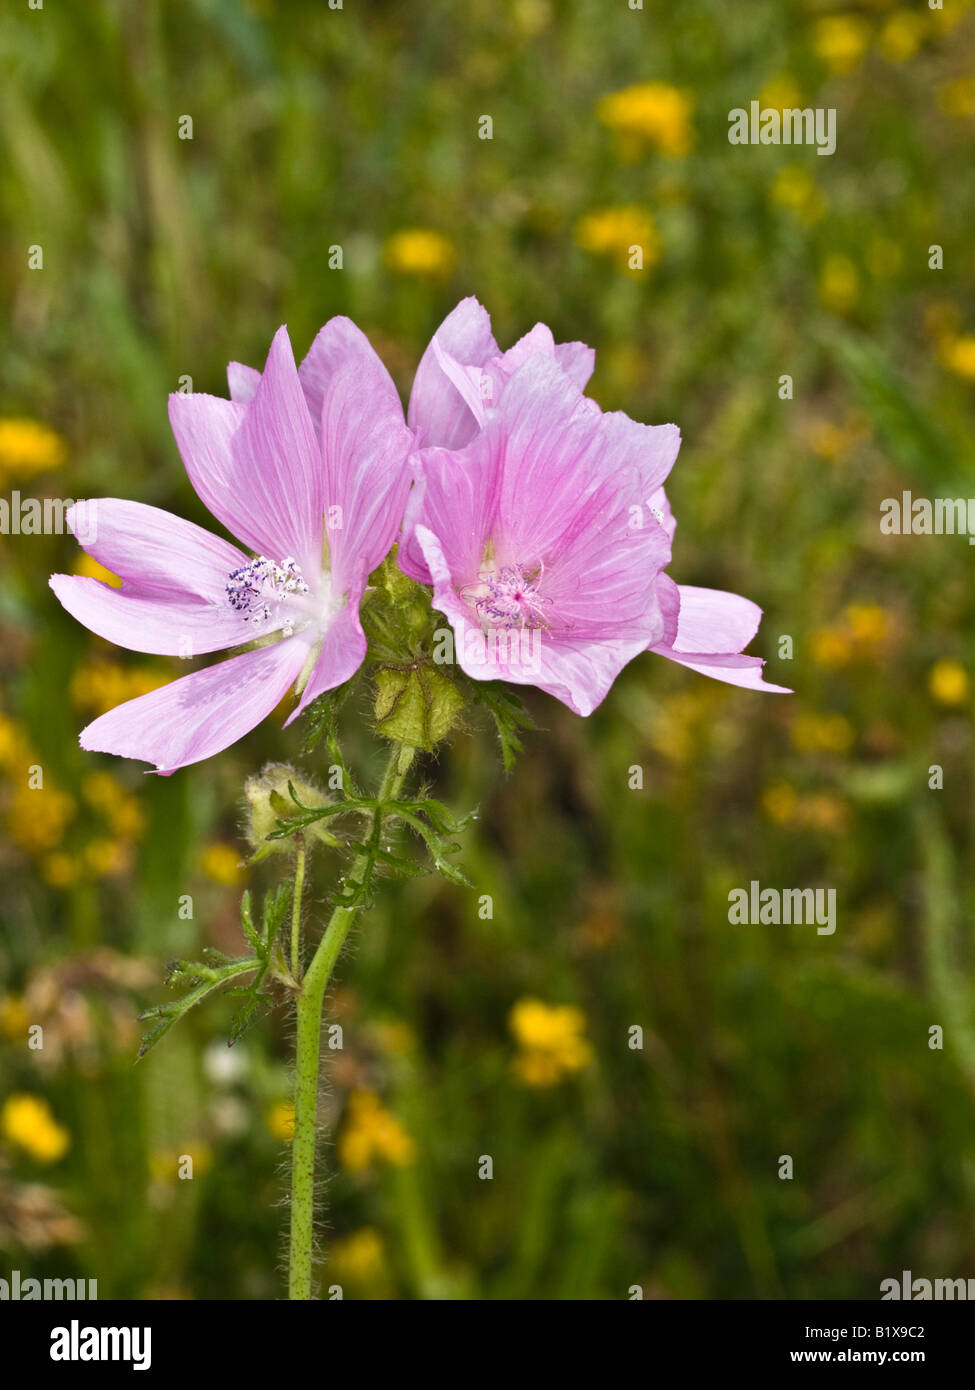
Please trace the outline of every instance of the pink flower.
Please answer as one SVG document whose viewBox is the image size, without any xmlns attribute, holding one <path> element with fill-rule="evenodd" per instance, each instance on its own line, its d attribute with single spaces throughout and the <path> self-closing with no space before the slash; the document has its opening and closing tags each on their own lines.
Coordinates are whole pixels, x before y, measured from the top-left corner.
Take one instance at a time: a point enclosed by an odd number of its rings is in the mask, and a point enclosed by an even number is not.
<svg viewBox="0 0 975 1390">
<path fill-rule="evenodd" d="M 439 327 L 421 359 L 414 381 L 408 408 L 408 421 L 422 445 L 458 449 L 469 443 L 484 424 L 487 408 L 498 406 L 506 383 L 515 370 L 533 355 L 553 358 L 581 391 L 593 373 L 595 351 L 579 342 L 555 345 L 551 330 L 540 322 L 505 353 L 495 343 L 488 313 L 473 296 L 458 304 Z"/>
<path fill-rule="evenodd" d="M 560 367 L 555 353 L 528 353 L 504 382 L 496 406 L 484 410 L 482 426 L 463 449 L 426 448 L 421 451 L 421 474 L 408 502 L 400 564 L 414 578 L 434 584 L 434 606 L 448 617 L 456 640 L 456 659 L 470 677 L 536 685 L 586 716 L 602 701 L 620 669 L 648 649 L 720 679 L 753 686 L 761 683 L 761 660 L 739 654 L 757 627 L 760 610 L 747 600 L 715 591 L 679 588 L 666 574 L 675 524 L 662 486 L 678 453 L 680 436 L 676 425 L 643 426 L 621 413 L 603 414 Z M 472 392 L 468 411 L 476 417 Z"/>
<path fill-rule="evenodd" d="M 364 336 L 348 319 L 334 318 L 322 329 L 298 370 L 285 327 L 274 336 L 263 374 L 235 363 L 228 370 L 232 400 L 199 394 L 170 396 L 170 421 L 191 483 L 210 511 L 250 552 L 155 507 L 112 498 L 89 504 L 84 536 L 69 512 L 69 524 L 92 556 L 124 581 L 117 589 L 93 579 L 56 575 L 49 581 L 65 609 L 101 637 L 136 651 L 185 656 L 242 646 L 259 638 L 264 644 L 121 705 L 94 721 L 80 734 L 81 747 L 151 762 L 161 774 L 204 759 L 228 747 L 258 724 L 297 683 L 301 698 L 288 723 L 315 697 L 347 680 L 362 662 L 367 647 L 357 610 L 369 573 L 387 553 L 396 537 L 410 480 L 408 458 L 413 442 L 393 382 Z"/>
</svg>

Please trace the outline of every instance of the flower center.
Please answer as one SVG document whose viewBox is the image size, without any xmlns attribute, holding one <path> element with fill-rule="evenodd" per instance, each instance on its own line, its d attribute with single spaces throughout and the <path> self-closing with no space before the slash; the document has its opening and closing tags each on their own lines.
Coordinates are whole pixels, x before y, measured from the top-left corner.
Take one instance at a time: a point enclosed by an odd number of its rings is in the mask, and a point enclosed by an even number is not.
<svg viewBox="0 0 975 1390">
<path fill-rule="evenodd" d="M 295 597 L 310 593 L 296 560 L 288 556 L 279 565 L 263 556 L 257 558 L 231 572 L 227 579 L 226 590 L 229 605 L 257 627 L 262 627 L 273 621 L 275 627 L 282 627 L 287 635 L 293 635 L 296 614 L 304 605 L 294 603 Z"/>
<path fill-rule="evenodd" d="M 499 626 L 505 629 L 547 627 L 543 608 L 552 601 L 541 595 L 539 589 L 542 577 L 542 567 L 528 568 L 519 565 L 503 565 L 498 570 L 481 572 L 476 583 L 465 587 L 461 596 L 471 603 L 483 627 Z"/>
</svg>

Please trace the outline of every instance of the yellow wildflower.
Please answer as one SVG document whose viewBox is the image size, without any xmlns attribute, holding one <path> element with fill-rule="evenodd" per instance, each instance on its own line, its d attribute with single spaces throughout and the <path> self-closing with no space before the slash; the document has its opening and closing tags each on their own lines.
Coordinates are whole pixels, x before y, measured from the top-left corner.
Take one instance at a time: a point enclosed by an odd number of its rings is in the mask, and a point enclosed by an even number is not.
<svg viewBox="0 0 975 1390">
<path fill-rule="evenodd" d="M 761 802 L 764 813 L 769 819 L 778 824 L 786 824 L 793 819 L 798 802 L 798 796 L 794 788 L 784 782 L 768 786 L 762 793 Z"/>
<path fill-rule="evenodd" d="M 788 75 L 781 75 L 769 81 L 761 90 L 758 98 L 761 109 L 772 109 L 780 111 L 795 109 L 802 106 L 802 98 L 801 91 L 794 79 Z"/>
<path fill-rule="evenodd" d="M 800 752 L 829 752 L 841 754 L 849 751 L 856 739 L 852 725 L 842 714 L 819 714 L 811 712 L 804 712 L 795 717 L 791 731 L 792 742 Z"/>
<path fill-rule="evenodd" d="M 592 1049 L 584 1034 L 586 1022 L 584 1013 L 573 1005 L 550 1006 L 537 999 L 523 998 L 514 1005 L 509 1016 L 509 1025 L 519 1047 L 519 1052 L 512 1065 L 514 1073 L 524 1084 L 535 1087 L 545 1087 L 557 1084 L 567 1076 L 584 1069 L 591 1061 Z"/>
<path fill-rule="evenodd" d="M 114 588 L 119 588 L 122 584 L 122 580 L 85 551 L 81 551 L 77 560 L 74 570 L 75 574 L 82 577 L 92 578 L 103 582 Z"/>
<path fill-rule="evenodd" d="M 54 851 L 44 857 L 41 863 L 41 873 L 44 880 L 50 887 L 61 890 L 72 887 L 78 880 L 81 875 L 81 868 L 76 858 L 63 851 Z"/>
<path fill-rule="evenodd" d="M 846 256 L 835 253 L 828 256 L 821 271 L 819 282 L 819 293 L 820 301 L 826 310 L 837 315 L 845 315 L 855 306 L 859 293 L 859 277 L 855 266 Z"/>
<path fill-rule="evenodd" d="M 378 1160 L 398 1166 L 408 1165 L 414 1158 L 415 1146 L 411 1137 L 397 1118 L 383 1106 L 379 1097 L 371 1092 L 361 1090 L 350 1093 L 346 1118 L 338 1144 L 338 1153 L 340 1164 L 350 1172 L 361 1172 Z"/>
<path fill-rule="evenodd" d="M 876 603 L 851 603 L 844 611 L 844 618 L 855 641 L 862 645 L 875 645 L 884 642 L 890 634 L 890 623 L 888 613 Z"/>
<path fill-rule="evenodd" d="M 0 1132 L 8 1143 L 22 1150 L 40 1163 L 55 1163 L 63 1157 L 70 1145 L 70 1134 L 56 1122 L 47 1101 L 40 1097 L 16 1092 L 7 1098 L 0 1113 Z"/>
<path fill-rule="evenodd" d="M 160 1150 L 150 1154 L 148 1160 L 149 1175 L 155 1182 L 166 1183 L 189 1180 L 190 1176 L 197 1178 L 212 1166 L 213 1153 L 210 1145 L 204 1141 L 194 1141 L 192 1145 L 179 1149 Z M 188 1158 L 191 1162 L 192 1168 L 185 1162 Z"/>
<path fill-rule="evenodd" d="M 10 994 L 0 999 L 0 1032 L 11 1041 L 21 1041 L 26 1037 L 30 1023 L 30 1016 L 26 1005 L 22 997 Z"/>
<path fill-rule="evenodd" d="M 654 222 L 649 213 L 640 207 L 630 205 L 609 207 L 595 210 L 585 215 L 578 223 L 575 230 L 576 243 L 584 250 L 593 254 L 612 258 L 625 270 L 639 271 L 640 266 L 631 264 L 631 252 L 637 247 L 640 254 L 637 258 L 645 269 L 656 263 L 660 254 L 660 243 Z"/>
<path fill-rule="evenodd" d="M 796 818 L 803 827 L 826 833 L 838 833 L 845 829 L 849 822 L 849 806 L 843 799 L 833 794 L 823 792 L 814 794 L 800 801 Z"/>
<path fill-rule="evenodd" d="M 11 839 L 28 853 L 41 853 L 58 845 L 68 824 L 75 815 L 75 802 L 71 796 L 52 786 L 32 789 L 25 784 L 15 790 L 7 811 L 7 828 Z"/>
<path fill-rule="evenodd" d="M 946 659 L 936 662 L 929 672 L 928 683 L 930 693 L 938 703 L 948 706 L 957 706 L 965 701 L 969 692 L 969 679 L 966 671 L 957 661 Z"/>
<path fill-rule="evenodd" d="M 452 243 L 440 233 L 432 229 L 410 228 L 393 233 L 385 242 L 384 255 L 387 265 L 401 274 L 435 277 L 448 275 L 454 266 L 455 252 Z"/>
<path fill-rule="evenodd" d="M 942 84 L 936 89 L 935 98 L 938 105 L 945 114 L 957 119 L 965 119 L 975 115 L 975 74 L 954 79 Z"/>
<path fill-rule="evenodd" d="M 28 419 L 10 418 L 0 420 L 0 475 L 5 473 L 15 476 L 29 476 L 61 467 L 67 459 L 67 447 L 62 437 L 45 424 Z"/>
<path fill-rule="evenodd" d="M 77 709 L 96 714 L 102 714 L 122 703 L 164 685 L 172 678 L 170 672 L 154 667 L 125 667 L 112 661 L 102 660 L 79 666 L 72 677 L 69 694 Z"/>
<path fill-rule="evenodd" d="M 951 371 L 966 381 L 975 381 L 975 336 L 959 336 L 946 339 L 942 345 L 941 351 L 942 359 Z"/>
<path fill-rule="evenodd" d="M 878 43 L 879 50 L 884 58 L 892 64 L 898 64 L 908 61 L 916 52 L 923 41 L 925 25 L 921 16 L 909 10 L 898 10 L 888 18 L 883 27 Z"/>
<path fill-rule="evenodd" d="M 832 72 L 842 74 L 852 71 L 860 62 L 867 48 L 870 37 L 870 26 L 857 16 L 850 15 L 826 16 L 815 25 L 813 45 L 818 55 Z"/>
<path fill-rule="evenodd" d="M 104 837 L 94 839 L 84 848 L 83 859 L 86 866 L 95 877 L 117 877 L 125 873 L 130 866 L 131 856 L 129 847 L 122 842 Z"/>
<path fill-rule="evenodd" d="M 201 857 L 201 867 L 206 876 L 222 886 L 232 887 L 241 882 L 244 876 L 240 855 L 233 847 L 223 843 L 215 842 L 204 848 Z"/>
<path fill-rule="evenodd" d="M 692 100 L 677 88 L 661 82 L 648 82 L 634 85 L 603 97 L 597 105 L 597 116 L 603 124 L 621 138 L 623 154 L 637 155 L 647 143 L 666 155 L 678 157 L 688 155 L 693 145 Z"/>
<path fill-rule="evenodd" d="M 824 217 L 829 205 L 828 198 L 817 185 L 811 173 L 803 165 L 790 164 L 783 167 L 776 176 L 771 188 L 772 200 L 790 210 L 803 224 L 810 225 Z"/>
<path fill-rule="evenodd" d="M 294 1135 L 294 1106 L 292 1101 L 285 1099 L 278 1099 L 268 1109 L 266 1115 L 266 1125 L 271 1135 L 280 1143 L 292 1143 Z"/>
<path fill-rule="evenodd" d="M 828 669 L 837 669 L 847 664 L 852 656 L 852 645 L 846 632 L 831 626 L 814 630 L 810 639 L 811 652 L 814 663 Z"/>
<path fill-rule="evenodd" d="M 354 1283 L 364 1284 L 373 1281 L 384 1271 L 384 1255 L 381 1237 L 375 1228 L 364 1227 L 332 1243 L 331 1259 L 337 1275 Z"/>
<path fill-rule="evenodd" d="M 17 723 L 0 713 L 0 766 L 9 771 L 18 767 L 25 768 L 33 761 L 24 735 Z"/>
</svg>

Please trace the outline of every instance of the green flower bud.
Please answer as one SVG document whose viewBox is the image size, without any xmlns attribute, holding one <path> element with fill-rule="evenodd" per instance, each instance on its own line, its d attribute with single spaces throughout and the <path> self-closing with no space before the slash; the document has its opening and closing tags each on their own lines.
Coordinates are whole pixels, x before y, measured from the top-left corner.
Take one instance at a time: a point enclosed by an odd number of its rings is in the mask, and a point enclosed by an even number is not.
<svg viewBox="0 0 975 1390">
<path fill-rule="evenodd" d="M 302 814 L 302 809 L 323 807 L 330 804 L 330 799 L 311 783 L 299 776 L 295 769 L 285 764 L 269 764 L 261 772 L 248 778 L 245 783 L 244 794 L 247 805 L 246 835 L 254 851 L 250 863 L 256 863 L 276 852 L 293 853 L 293 841 L 289 838 L 268 840 L 267 835 L 281 828 L 279 822 L 286 821 Z M 303 832 L 308 839 L 334 846 L 341 843 L 325 830 L 325 821 L 312 823 Z M 301 805 L 296 805 L 289 788 L 289 782 Z"/>
<path fill-rule="evenodd" d="M 429 751 L 449 733 L 465 704 L 464 697 L 455 685 L 428 663 L 407 669 L 385 667 L 376 671 L 376 731 L 385 737 L 412 747 Z"/>
</svg>

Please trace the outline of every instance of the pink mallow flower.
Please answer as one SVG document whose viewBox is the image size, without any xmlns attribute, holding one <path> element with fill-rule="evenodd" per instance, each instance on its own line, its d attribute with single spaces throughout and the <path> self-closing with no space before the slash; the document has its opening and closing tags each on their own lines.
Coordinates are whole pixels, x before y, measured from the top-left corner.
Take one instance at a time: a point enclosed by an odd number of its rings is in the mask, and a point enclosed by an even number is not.
<svg viewBox="0 0 975 1390">
<path fill-rule="evenodd" d="M 538 686 L 586 716 L 602 701 L 621 668 L 648 649 L 718 679 L 768 690 L 783 690 L 762 682 L 761 659 L 740 654 L 756 631 L 761 610 L 747 599 L 718 591 L 679 587 L 664 572 L 670 561 L 674 522 L 662 486 L 676 458 L 681 438 L 676 425 L 639 425 L 620 412 L 604 415 L 560 366 L 555 353 L 529 353 L 506 379 L 495 406 L 488 406 L 469 443 L 461 449 L 423 448 L 418 481 L 409 499 L 399 560 L 407 574 L 434 587 L 434 606 L 446 615 L 454 632 L 456 659 L 469 676 Z M 468 406 L 475 419 L 472 391 Z"/>
<path fill-rule="evenodd" d="M 228 370 L 232 400 L 201 394 L 172 394 L 170 421 L 191 483 L 206 506 L 246 550 L 156 507 L 111 498 L 88 504 L 84 527 L 68 522 L 91 555 L 123 581 L 118 589 L 94 579 L 56 575 L 49 581 L 65 609 L 100 637 L 135 651 L 186 657 L 255 643 L 251 650 L 183 677 L 101 715 L 80 734 L 81 747 L 149 762 L 166 774 L 225 749 L 261 722 L 294 685 L 301 697 L 289 723 L 318 695 L 346 681 L 360 665 L 367 649 L 357 610 L 369 573 L 387 554 L 397 534 L 410 481 L 409 454 L 413 444 L 393 382 L 363 334 L 348 319 L 334 318 L 320 331 L 299 370 L 284 326 L 274 337 L 263 373 L 234 363 Z"/>
</svg>

